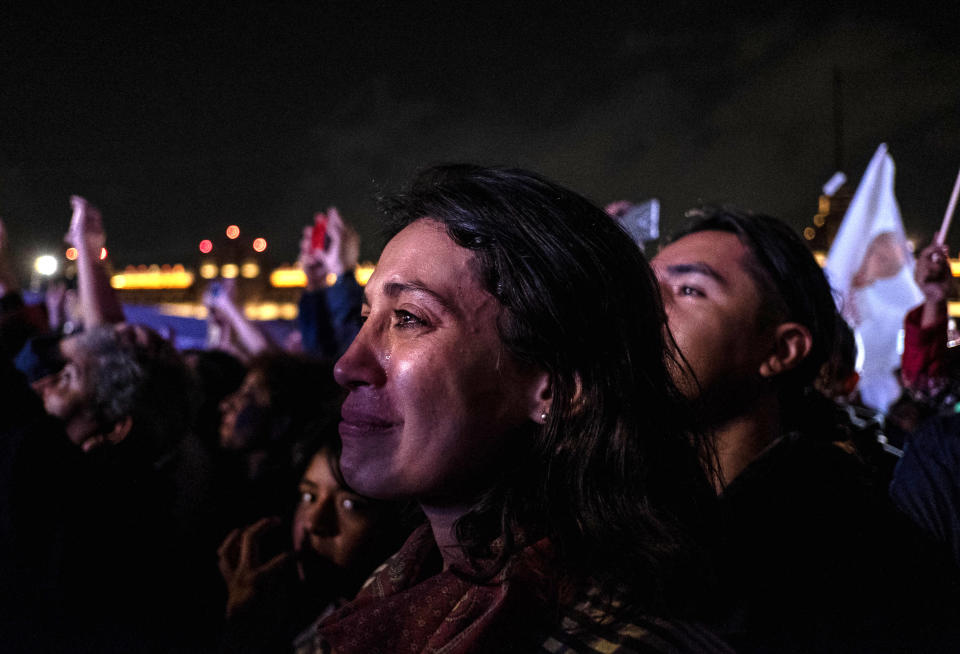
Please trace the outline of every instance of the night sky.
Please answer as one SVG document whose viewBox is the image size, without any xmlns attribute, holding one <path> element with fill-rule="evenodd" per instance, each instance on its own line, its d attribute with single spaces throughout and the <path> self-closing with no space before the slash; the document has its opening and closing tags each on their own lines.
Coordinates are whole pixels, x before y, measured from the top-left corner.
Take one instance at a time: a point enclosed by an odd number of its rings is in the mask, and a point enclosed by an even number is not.
<svg viewBox="0 0 960 654">
<path fill-rule="evenodd" d="M 703 201 L 730 202 L 782 217 L 801 229 L 816 211 L 820 188 L 835 168 L 833 78 L 839 70 L 843 94 L 843 168 L 854 185 L 880 141 L 888 143 L 897 167 L 897 192 L 909 234 L 925 240 L 939 225 L 960 160 L 960 3 L 910 3 L 889 12 L 827 2 L 728 3 L 561 2 L 545 3 L 367 2 L 359 1 L 264 7 L 175 7 L 169 3 L 64 10 L 60 5 L 0 10 L 0 213 L 9 227 L 13 252 L 24 265 L 43 249 L 57 250 L 69 219 L 68 195 L 79 192 L 103 208 L 114 265 L 195 262 L 198 242 L 237 222 L 246 237 L 266 236 L 274 263 L 294 260 L 301 226 L 319 209 L 336 203 L 365 236 L 363 258 L 375 258 L 380 248 L 373 196 L 394 189 L 430 163 L 462 160 L 529 167 L 597 200 L 661 198 L 665 230 L 678 223 L 685 209 Z M 960 247 L 960 226 L 950 240 Z"/>
</svg>

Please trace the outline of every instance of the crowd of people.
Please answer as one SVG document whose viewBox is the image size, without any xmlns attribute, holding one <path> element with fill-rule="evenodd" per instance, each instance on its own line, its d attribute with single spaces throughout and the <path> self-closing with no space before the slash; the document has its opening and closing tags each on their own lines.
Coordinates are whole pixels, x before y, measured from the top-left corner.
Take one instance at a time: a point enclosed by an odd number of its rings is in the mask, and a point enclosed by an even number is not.
<svg viewBox="0 0 960 654">
<path fill-rule="evenodd" d="M 324 213 L 325 238 L 305 227 L 299 259 L 308 281 L 299 303 L 299 338 L 278 344 L 244 315 L 229 279 L 212 282 L 205 292 L 211 347 L 183 352 L 148 327 L 128 323 L 99 256 L 106 239 L 102 216 L 86 199 L 74 197 L 66 241 L 78 251 L 75 289 L 51 283 L 41 305 L 25 304 L 9 264 L 12 248 L 0 224 L 0 467 L 0 650 L 15 652 L 667 652 L 954 652 L 960 642 L 960 447 L 960 424 L 954 412 L 957 371 L 945 338 L 951 278 L 944 249 L 934 245 L 919 254 L 916 275 L 926 301 L 907 317 L 900 414 L 898 448 L 887 447 L 885 416 L 871 416 L 856 402 L 855 342 L 821 269 L 801 237 L 774 218 L 731 207 L 699 207 L 649 261 L 616 220 L 618 210 L 605 211 L 575 192 L 524 170 L 449 164 L 429 169 L 380 204 L 389 240 L 365 288 L 355 280 L 360 238 L 334 207 Z"/>
</svg>

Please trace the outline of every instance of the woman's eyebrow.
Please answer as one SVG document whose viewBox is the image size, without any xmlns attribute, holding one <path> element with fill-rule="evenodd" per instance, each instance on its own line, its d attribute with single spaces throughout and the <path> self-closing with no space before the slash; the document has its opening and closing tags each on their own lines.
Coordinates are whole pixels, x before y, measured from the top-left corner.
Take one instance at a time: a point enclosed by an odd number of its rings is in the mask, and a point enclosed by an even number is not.
<svg viewBox="0 0 960 654">
<path fill-rule="evenodd" d="M 389 297 L 394 298 L 405 292 L 419 293 L 426 294 L 439 304 L 448 312 L 454 314 L 458 313 L 455 307 L 443 296 L 435 291 L 419 280 L 413 280 L 405 282 L 388 282 L 383 285 L 383 293 Z"/>
</svg>

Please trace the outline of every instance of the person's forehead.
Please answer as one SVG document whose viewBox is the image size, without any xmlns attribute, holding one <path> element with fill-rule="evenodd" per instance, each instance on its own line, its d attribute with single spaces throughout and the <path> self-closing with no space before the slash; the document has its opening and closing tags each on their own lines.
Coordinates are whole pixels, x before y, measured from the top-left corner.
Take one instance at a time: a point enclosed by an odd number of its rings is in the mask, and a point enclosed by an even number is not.
<svg viewBox="0 0 960 654">
<path fill-rule="evenodd" d="M 328 454 L 321 452 L 314 456 L 304 475 L 304 479 L 318 486 L 323 486 L 333 488 L 339 488 L 340 486 L 333 473 Z"/>
<path fill-rule="evenodd" d="M 681 263 L 685 264 L 704 263 L 728 275 L 752 277 L 749 268 L 751 253 L 736 234 L 724 231 L 708 230 L 685 235 L 664 247 L 653 259 L 654 266 L 660 268 Z"/>
<path fill-rule="evenodd" d="M 402 230 L 388 243 L 366 288 L 378 293 L 397 293 L 403 290 L 414 290 L 419 289 L 437 294 L 449 302 L 456 303 L 470 300 L 472 296 L 483 291 L 477 275 L 474 255 L 471 251 L 456 244 L 448 235 L 443 225 L 433 220 L 425 218 L 412 223 Z"/>
</svg>

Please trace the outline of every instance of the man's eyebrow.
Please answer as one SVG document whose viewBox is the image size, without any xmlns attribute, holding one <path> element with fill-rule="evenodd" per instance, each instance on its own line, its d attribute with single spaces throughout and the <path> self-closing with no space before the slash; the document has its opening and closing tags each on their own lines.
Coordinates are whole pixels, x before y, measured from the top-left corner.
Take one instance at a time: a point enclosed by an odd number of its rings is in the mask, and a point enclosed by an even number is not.
<svg viewBox="0 0 960 654">
<path fill-rule="evenodd" d="M 701 262 L 694 262 L 692 263 L 686 263 L 674 264 L 666 266 L 666 272 L 670 275 L 699 274 L 709 277 L 724 285 L 728 282 L 717 270 L 708 264 Z"/>
</svg>

